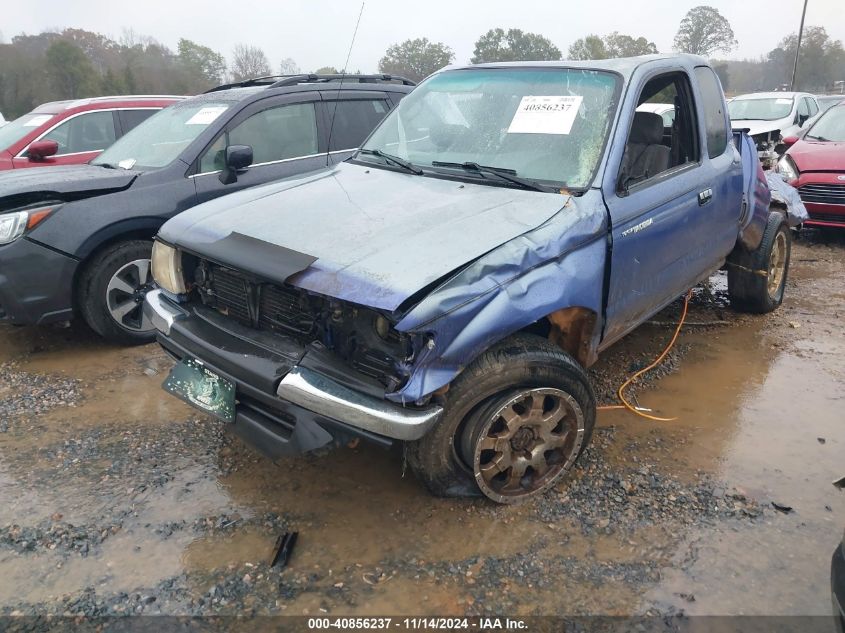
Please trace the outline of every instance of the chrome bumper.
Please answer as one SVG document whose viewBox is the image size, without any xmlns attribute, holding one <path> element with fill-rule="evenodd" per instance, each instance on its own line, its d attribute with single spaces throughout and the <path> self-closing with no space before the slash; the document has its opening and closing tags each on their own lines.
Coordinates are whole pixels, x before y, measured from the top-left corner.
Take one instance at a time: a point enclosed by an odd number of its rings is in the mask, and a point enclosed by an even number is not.
<svg viewBox="0 0 845 633">
<path fill-rule="evenodd" d="M 435 406 L 424 409 L 408 409 L 392 403 L 359 393 L 323 375 L 303 367 L 295 367 L 281 380 L 276 394 L 284 400 L 323 416 L 390 438 L 407 441 L 419 439 L 429 431 L 442 415 L 442 407 Z"/>
<path fill-rule="evenodd" d="M 354 427 L 394 439 L 408 441 L 420 439 L 438 422 L 443 411 L 441 406 L 431 406 L 424 409 L 411 409 L 358 392 L 324 375 L 304 367 L 295 366 L 283 377 L 276 392 L 280 399 L 303 408 L 311 412 Z M 161 290 L 154 290 L 147 294 L 143 310 L 145 315 L 160 333 L 167 336 L 177 321 L 187 318 L 189 314 L 167 299 Z"/>
<path fill-rule="evenodd" d="M 189 316 L 186 312 L 167 299 L 162 290 L 156 289 L 147 293 L 143 307 L 143 314 L 152 324 L 158 331 L 165 335 L 169 335 L 172 325 L 178 320 Z"/>
</svg>

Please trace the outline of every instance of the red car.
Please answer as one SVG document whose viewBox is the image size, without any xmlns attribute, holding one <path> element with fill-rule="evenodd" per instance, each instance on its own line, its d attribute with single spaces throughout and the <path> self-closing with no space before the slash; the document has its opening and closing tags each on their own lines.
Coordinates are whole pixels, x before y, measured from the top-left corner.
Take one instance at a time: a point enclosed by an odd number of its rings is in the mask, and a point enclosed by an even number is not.
<svg viewBox="0 0 845 633">
<path fill-rule="evenodd" d="M 804 223 L 809 226 L 832 227 L 845 227 L 845 100 L 826 111 L 800 138 L 795 136 L 785 137 L 783 141 L 789 148 L 778 163 L 778 171 L 785 176 L 788 183 L 797 188 L 798 192 L 808 211 L 810 219 Z"/>
<path fill-rule="evenodd" d="M 21 168 L 86 163 L 112 144 L 118 138 L 159 110 L 184 98 L 176 96 L 112 96 L 46 103 L 0 128 L 0 171 Z"/>
</svg>

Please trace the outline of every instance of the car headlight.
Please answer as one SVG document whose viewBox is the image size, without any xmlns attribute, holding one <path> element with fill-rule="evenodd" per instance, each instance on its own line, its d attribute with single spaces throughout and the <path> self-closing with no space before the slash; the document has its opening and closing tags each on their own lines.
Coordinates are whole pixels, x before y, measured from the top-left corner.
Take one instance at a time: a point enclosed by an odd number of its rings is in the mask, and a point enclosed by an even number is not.
<svg viewBox="0 0 845 633">
<path fill-rule="evenodd" d="M 11 243 L 20 237 L 28 230 L 32 229 L 53 212 L 59 206 L 45 206 L 7 213 L 0 214 L 0 245 Z"/>
<path fill-rule="evenodd" d="M 151 261 L 151 267 L 153 278 L 161 288 L 175 295 L 184 294 L 187 290 L 183 274 L 180 251 L 157 240 L 153 246 Z"/>
<path fill-rule="evenodd" d="M 779 173 L 783 175 L 787 181 L 793 181 L 798 179 L 799 175 L 797 167 L 792 159 L 789 155 L 784 155 L 777 163 Z"/>
</svg>

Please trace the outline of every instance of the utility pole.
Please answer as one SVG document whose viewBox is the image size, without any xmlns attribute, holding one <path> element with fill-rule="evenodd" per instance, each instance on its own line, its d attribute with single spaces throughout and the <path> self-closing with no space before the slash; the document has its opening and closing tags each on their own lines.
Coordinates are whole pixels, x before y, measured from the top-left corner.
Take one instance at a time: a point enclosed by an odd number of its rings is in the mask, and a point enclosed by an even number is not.
<svg viewBox="0 0 845 633">
<path fill-rule="evenodd" d="M 804 5 L 801 18 L 798 36 L 797 45 L 793 69 L 790 87 L 790 91 L 795 91 L 795 84 L 797 73 L 798 62 L 802 40 L 804 23 L 808 0 L 804 0 Z"/>
</svg>

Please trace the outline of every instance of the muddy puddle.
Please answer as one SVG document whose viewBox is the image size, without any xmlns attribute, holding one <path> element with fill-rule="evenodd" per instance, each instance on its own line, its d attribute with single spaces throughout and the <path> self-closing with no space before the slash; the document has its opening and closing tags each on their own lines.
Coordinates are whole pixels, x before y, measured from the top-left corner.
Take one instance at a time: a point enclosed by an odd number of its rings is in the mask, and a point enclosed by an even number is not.
<svg viewBox="0 0 845 633">
<path fill-rule="evenodd" d="M 159 390 L 170 363 L 155 346 L 120 350 L 102 345 L 82 328 L 0 328 L 0 425 L 0 613 L 110 613 L 461 614 L 605 614 L 684 613 L 829 614 L 829 560 L 845 524 L 845 494 L 830 483 L 845 474 L 845 419 L 843 415 L 845 247 L 835 240 L 797 244 L 787 303 L 770 317 L 736 316 L 724 307 L 718 278 L 708 299 L 694 302 L 689 319 L 702 324 L 685 329 L 666 375 L 635 393 L 640 404 L 676 421 L 655 423 L 617 410 L 601 411 L 595 441 L 569 478 L 544 497 L 521 507 L 497 507 L 479 499 L 434 499 L 404 469 L 401 449 L 385 450 L 362 444 L 272 464 L 229 436 L 218 422 L 201 415 Z M 606 403 L 620 381 L 659 352 L 670 336 L 676 305 L 608 351 L 595 371 L 597 391 Z M 287 570 L 267 566 L 278 534 L 295 530 L 300 536 Z M 771 504 L 793 508 L 785 514 Z"/>
</svg>

